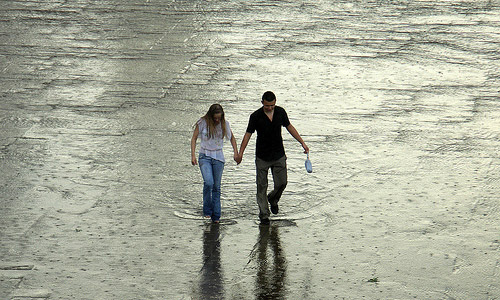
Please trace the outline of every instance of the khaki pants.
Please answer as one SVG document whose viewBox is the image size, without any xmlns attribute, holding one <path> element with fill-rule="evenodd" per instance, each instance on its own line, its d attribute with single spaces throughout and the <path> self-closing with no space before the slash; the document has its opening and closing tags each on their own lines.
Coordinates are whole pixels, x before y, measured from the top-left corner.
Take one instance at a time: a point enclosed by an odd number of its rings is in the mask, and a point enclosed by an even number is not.
<svg viewBox="0 0 500 300">
<path fill-rule="evenodd" d="M 274 161 L 265 161 L 256 157 L 256 172 L 257 194 L 256 196 L 259 209 L 259 216 L 260 220 L 269 218 L 270 213 L 268 201 L 269 196 L 269 202 L 277 204 L 287 184 L 287 175 L 286 156 L 284 156 L 279 159 Z M 267 195 L 268 181 L 268 174 L 270 168 L 273 177 L 274 189 Z"/>
</svg>

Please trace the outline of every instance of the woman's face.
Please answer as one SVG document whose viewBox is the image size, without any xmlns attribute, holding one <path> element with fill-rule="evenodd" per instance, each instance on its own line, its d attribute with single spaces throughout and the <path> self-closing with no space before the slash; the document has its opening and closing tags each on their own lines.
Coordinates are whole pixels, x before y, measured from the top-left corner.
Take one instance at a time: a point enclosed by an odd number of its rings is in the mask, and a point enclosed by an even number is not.
<svg viewBox="0 0 500 300">
<path fill-rule="evenodd" d="M 217 113 L 213 115 L 213 120 L 216 125 L 220 123 L 222 117 L 222 113 Z"/>
</svg>

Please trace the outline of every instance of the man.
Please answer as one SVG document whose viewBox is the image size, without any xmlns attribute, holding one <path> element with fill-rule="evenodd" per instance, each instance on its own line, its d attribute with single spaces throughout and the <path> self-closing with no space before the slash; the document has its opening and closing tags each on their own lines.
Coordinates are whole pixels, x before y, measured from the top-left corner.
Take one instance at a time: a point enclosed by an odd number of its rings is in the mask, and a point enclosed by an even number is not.
<svg viewBox="0 0 500 300">
<path fill-rule="evenodd" d="M 239 164 L 243 158 L 243 154 L 253 133 L 257 131 L 256 153 L 257 199 L 261 224 L 268 226 L 270 213 L 269 208 L 269 203 L 271 206 L 271 211 L 274 215 L 278 213 L 278 203 L 283 192 L 287 184 L 287 175 L 286 158 L 281 131 L 281 127 L 285 127 L 288 131 L 303 147 L 304 153 L 308 153 L 309 149 L 295 128 L 290 122 L 286 112 L 282 107 L 276 106 L 276 98 L 273 92 L 267 90 L 262 97 L 262 107 L 251 114 L 246 132 L 242 141 L 239 153 Z M 274 185 L 274 189 L 267 196 L 268 178 L 268 170 L 271 169 Z"/>
</svg>

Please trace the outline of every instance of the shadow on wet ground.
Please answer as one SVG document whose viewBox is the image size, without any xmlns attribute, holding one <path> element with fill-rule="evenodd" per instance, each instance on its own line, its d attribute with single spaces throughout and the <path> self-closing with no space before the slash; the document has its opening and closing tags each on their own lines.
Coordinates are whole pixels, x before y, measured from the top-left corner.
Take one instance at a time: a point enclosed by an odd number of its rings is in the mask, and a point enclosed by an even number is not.
<svg viewBox="0 0 500 300">
<path fill-rule="evenodd" d="M 0 198 L 0 299 L 495 299 L 500 297 L 499 186 L 500 107 L 498 101 L 500 10 L 498 1 L 188 1 L 152 0 L 130 1 L 4 1 L 0 10 Z M 222 190 L 223 219 L 220 225 L 207 224 L 201 217 L 202 179 L 198 169 L 190 165 L 189 142 L 194 124 L 213 102 L 222 104 L 237 140 L 241 141 L 250 113 L 259 107 L 261 93 L 272 89 L 311 150 L 313 173 L 306 173 L 301 146 L 285 131 L 289 183 L 270 226 L 259 226 L 255 201 L 254 138 L 241 165 L 226 162 Z"/>
</svg>

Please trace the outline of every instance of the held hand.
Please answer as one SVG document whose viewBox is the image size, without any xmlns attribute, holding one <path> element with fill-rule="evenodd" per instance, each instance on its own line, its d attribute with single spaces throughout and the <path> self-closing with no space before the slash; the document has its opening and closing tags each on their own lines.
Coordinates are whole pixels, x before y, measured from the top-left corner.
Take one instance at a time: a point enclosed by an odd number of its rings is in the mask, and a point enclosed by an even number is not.
<svg viewBox="0 0 500 300">
<path fill-rule="evenodd" d="M 241 163 L 242 159 L 242 157 L 238 154 L 234 154 L 234 158 L 235 162 L 239 165 Z"/>
</svg>

